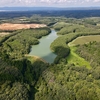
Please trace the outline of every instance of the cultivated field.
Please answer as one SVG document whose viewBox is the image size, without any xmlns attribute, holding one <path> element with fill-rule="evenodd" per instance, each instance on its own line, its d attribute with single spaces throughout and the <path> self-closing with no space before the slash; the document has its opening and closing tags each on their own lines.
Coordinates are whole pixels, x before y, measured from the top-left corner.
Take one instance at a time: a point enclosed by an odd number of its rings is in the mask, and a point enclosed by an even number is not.
<svg viewBox="0 0 100 100">
<path fill-rule="evenodd" d="M 84 44 L 94 41 L 100 42 L 100 35 L 92 35 L 88 36 L 82 36 L 77 38 L 68 44 L 71 46 L 78 45 L 80 45 Z"/>
<path fill-rule="evenodd" d="M 46 27 L 46 25 L 44 24 L 18 24 L 6 23 L 2 23 L 4 24 L 0 24 L 0 30 L 12 30 L 25 29 L 35 28 Z"/>
</svg>

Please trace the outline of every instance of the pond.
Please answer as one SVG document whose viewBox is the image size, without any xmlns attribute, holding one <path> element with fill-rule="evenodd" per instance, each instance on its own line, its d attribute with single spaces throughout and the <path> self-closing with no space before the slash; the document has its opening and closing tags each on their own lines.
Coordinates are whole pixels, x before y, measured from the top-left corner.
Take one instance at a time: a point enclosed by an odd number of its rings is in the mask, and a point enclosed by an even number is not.
<svg viewBox="0 0 100 100">
<path fill-rule="evenodd" d="M 29 55 L 33 56 L 31 55 L 36 56 L 37 56 L 41 58 L 47 62 L 49 63 L 53 63 L 53 62 L 57 55 L 52 52 L 50 48 L 51 43 L 58 37 L 56 33 L 58 33 L 53 29 L 51 29 L 51 33 L 49 35 L 45 36 L 38 40 L 41 42 L 37 45 L 33 45 L 29 54 Z"/>
</svg>

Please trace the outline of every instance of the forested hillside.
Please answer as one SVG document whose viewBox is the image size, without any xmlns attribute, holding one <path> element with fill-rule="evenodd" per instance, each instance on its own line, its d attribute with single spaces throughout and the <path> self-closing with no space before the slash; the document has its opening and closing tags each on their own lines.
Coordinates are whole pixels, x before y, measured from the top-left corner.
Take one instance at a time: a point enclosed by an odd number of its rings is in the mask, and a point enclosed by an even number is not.
<svg viewBox="0 0 100 100">
<path fill-rule="evenodd" d="M 86 40 L 83 44 L 79 44 L 71 45 L 71 42 L 77 38 L 83 36 L 96 36 L 100 35 L 100 18 L 98 17 L 83 18 L 79 19 L 73 18 L 59 17 L 43 17 L 35 15 L 34 16 L 28 17 L 22 17 L 25 18 L 22 22 L 21 17 L 19 17 L 6 20 L 0 19 L 1 23 L 7 22 L 16 23 L 33 23 L 33 22 L 45 24 L 49 27 L 33 29 L 26 29 L 16 30 L 11 31 L 8 35 L 0 36 L 0 100 L 100 100 L 100 42 L 90 40 L 89 44 Z M 52 64 L 43 61 L 32 56 L 28 56 L 28 54 L 32 45 L 36 45 L 40 44 L 39 39 L 51 33 L 51 28 L 55 29 L 57 31 L 58 37 L 57 39 L 52 42 L 50 47 L 51 49 L 57 56 Z M 41 49 L 40 52 L 42 51 Z"/>
</svg>

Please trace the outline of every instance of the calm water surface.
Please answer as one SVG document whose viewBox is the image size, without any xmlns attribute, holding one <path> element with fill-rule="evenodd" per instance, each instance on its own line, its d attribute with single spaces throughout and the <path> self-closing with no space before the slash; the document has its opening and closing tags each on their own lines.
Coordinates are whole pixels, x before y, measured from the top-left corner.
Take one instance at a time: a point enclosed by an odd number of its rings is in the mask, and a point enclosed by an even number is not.
<svg viewBox="0 0 100 100">
<path fill-rule="evenodd" d="M 30 55 L 38 56 L 39 57 L 50 63 L 54 63 L 53 62 L 57 55 L 52 52 L 50 48 L 51 43 L 58 37 L 55 30 L 52 29 L 50 34 L 47 36 L 45 36 L 38 40 L 41 42 L 37 45 L 33 45 L 29 54 Z"/>
</svg>

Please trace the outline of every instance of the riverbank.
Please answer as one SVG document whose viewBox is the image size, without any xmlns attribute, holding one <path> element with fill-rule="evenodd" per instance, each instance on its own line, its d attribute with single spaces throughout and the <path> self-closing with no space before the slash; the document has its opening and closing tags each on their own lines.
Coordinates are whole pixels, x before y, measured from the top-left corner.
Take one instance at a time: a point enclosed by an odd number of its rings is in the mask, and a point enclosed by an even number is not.
<svg viewBox="0 0 100 100">
<path fill-rule="evenodd" d="M 40 43 L 37 45 L 33 45 L 30 51 L 29 55 L 35 56 L 34 55 L 37 57 L 41 58 L 45 61 L 49 63 L 53 63 L 55 58 L 56 58 L 57 55 L 53 52 L 52 51 L 50 47 L 51 43 L 58 37 L 55 30 L 53 29 L 51 29 L 51 33 L 49 35 L 45 36 L 40 39 L 39 40 Z"/>
<path fill-rule="evenodd" d="M 39 57 L 34 55 L 30 55 L 26 54 L 25 57 L 31 57 L 32 59 L 31 58 L 32 62 L 33 62 L 39 60 L 45 63 L 49 63 L 47 62 L 43 59 Z M 35 61 L 33 61 L 33 60 L 34 60 Z"/>
</svg>

